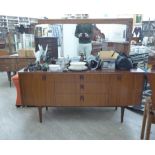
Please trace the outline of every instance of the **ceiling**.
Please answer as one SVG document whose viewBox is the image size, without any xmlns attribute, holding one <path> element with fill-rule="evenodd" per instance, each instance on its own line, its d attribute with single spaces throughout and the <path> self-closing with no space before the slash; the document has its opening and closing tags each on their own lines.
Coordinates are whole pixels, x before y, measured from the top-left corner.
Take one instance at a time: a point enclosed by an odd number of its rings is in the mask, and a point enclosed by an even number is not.
<svg viewBox="0 0 155 155">
<path fill-rule="evenodd" d="M 121 14 L 125 15 L 134 14 L 139 14 L 144 13 L 148 15 L 153 14 L 154 5 L 151 4 L 153 4 L 153 0 L 147 0 L 147 4 L 146 6 L 146 2 L 139 0 L 105 0 L 55 0 L 57 1 L 49 0 L 42 0 L 37 1 L 29 0 L 24 1 L 18 0 L 6 0 L 1 2 L 0 16 L 1 15 L 24 16 L 40 18 L 44 17 L 53 18 L 60 18 L 64 16 L 64 14 L 68 14 L 70 13 L 74 14 L 81 13 L 86 13 L 90 15 L 90 17 L 95 18 L 99 17 L 97 18 L 108 16 L 116 17 Z"/>
</svg>

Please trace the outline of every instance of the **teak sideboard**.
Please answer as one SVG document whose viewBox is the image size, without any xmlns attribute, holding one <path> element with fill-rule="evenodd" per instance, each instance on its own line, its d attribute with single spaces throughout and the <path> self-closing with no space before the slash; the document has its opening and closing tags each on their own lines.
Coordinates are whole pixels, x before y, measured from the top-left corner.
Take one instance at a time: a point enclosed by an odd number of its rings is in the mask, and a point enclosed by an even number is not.
<svg viewBox="0 0 155 155">
<path fill-rule="evenodd" d="M 38 107 L 39 112 L 40 122 L 42 122 L 42 108 L 45 107 L 121 107 L 121 122 L 123 122 L 124 108 L 130 105 L 137 105 L 141 103 L 141 99 L 142 95 L 144 80 L 144 75 L 143 73 L 123 71 L 86 71 L 84 72 L 19 72 L 19 80 L 21 95 L 21 100 L 23 105 L 29 106 L 33 106 Z"/>
</svg>

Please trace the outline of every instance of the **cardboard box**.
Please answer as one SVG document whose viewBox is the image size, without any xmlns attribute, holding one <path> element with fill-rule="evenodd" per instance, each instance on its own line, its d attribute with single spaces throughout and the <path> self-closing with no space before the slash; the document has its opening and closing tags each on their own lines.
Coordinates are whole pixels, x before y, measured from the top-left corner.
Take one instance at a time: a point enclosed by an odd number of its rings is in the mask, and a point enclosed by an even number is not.
<svg viewBox="0 0 155 155">
<path fill-rule="evenodd" d="M 35 53 L 34 55 L 35 50 L 33 49 L 21 49 L 17 51 L 19 52 L 18 53 L 19 57 L 33 57 L 31 58 L 35 57 Z"/>
<path fill-rule="evenodd" d="M 117 52 L 113 51 L 100 51 L 99 53 L 99 57 L 101 60 L 108 59 L 116 59 L 119 54 Z"/>
</svg>

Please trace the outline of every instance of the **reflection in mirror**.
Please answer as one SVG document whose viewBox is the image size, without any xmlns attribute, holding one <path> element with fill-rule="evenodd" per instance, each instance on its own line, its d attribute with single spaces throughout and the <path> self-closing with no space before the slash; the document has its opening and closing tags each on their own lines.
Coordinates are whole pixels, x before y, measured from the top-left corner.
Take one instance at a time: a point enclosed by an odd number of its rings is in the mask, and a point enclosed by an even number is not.
<svg viewBox="0 0 155 155">
<path fill-rule="evenodd" d="M 35 29 L 35 34 L 36 50 L 38 50 L 38 44 L 43 44 L 43 48 L 46 48 L 47 43 L 48 45 L 48 52 L 54 53 L 50 55 L 55 58 L 64 56 L 65 57 L 71 57 L 78 56 L 79 54 L 78 48 L 79 44 L 79 39 L 75 36 L 75 32 L 77 24 L 51 24 L 53 25 L 45 24 L 40 24 L 42 25 L 37 25 Z M 113 48 L 115 48 L 120 51 L 126 50 L 125 46 L 129 46 L 128 45 L 126 41 L 126 29 L 127 29 L 126 25 L 116 24 L 92 24 L 93 26 L 93 35 L 91 36 L 92 50 L 91 54 L 96 55 L 101 50 L 106 50 L 109 46 L 109 45 Z M 120 43 L 126 45 L 124 46 L 120 48 Z M 113 43 L 116 43 L 114 47 Z"/>
<path fill-rule="evenodd" d="M 127 46 L 129 45 L 127 41 L 126 43 L 126 29 L 127 29 L 126 25 L 116 24 L 93 24 L 93 28 L 92 43 L 92 54 L 95 55 L 101 50 L 106 50 L 112 48 L 116 48 L 116 50 L 123 52 L 127 52 L 128 48 Z M 78 47 L 79 45 L 78 39 L 75 35 L 76 25 L 78 24 L 63 24 L 63 48 L 64 56 L 68 56 L 67 55 L 71 56 L 75 56 L 79 55 Z"/>
<path fill-rule="evenodd" d="M 96 24 L 96 27 L 102 32 L 100 33 L 104 33 L 105 35 L 105 41 L 118 42 L 125 42 L 126 40 L 126 25 L 116 24 Z"/>
<path fill-rule="evenodd" d="M 57 58 L 61 56 L 62 54 L 63 40 L 63 36 L 62 32 L 63 34 L 62 28 L 63 28 L 62 24 L 55 24 L 51 25 L 47 24 L 40 24 L 35 27 L 35 49 L 36 51 L 40 50 L 39 47 L 39 46 L 43 46 L 42 47 L 44 51 L 48 45 L 48 47 L 47 52 L 49 56 L 49 57 L 53 58 Z"/>
</svg>

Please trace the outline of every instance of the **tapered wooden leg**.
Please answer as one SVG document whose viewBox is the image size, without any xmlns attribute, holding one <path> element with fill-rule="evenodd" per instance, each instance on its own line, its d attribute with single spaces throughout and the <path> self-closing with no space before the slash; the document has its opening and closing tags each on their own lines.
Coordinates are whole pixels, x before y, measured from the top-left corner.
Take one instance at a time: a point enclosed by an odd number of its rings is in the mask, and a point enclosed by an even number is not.
<svg viewBox="0 0 155 155">
<path fill-rule="evenodd" d="M 148 116 L 146 130 L 146 135 L 145 139 L 148 140 L 150 139 L 150 135 L 151 125 L 152 120 L 151 122 L 152 119 L 152 115 L 150 113 Z"/>
<path fill-rule="evenodd" d="M 147 114 L 146 109 L 147 111 L 147 105 L 146 103 L 144 110 L 143 117 L 142 126 L 141 133 L 141 137 L 139 138 L 144 139 L 144 135 L 146 122 Z"/>
<path fill-rule="evenodd" d="M 123 123 L 124 113 L 125 107 L 121 107 L 121 123 Z"/>
<path fill-rule="evenodd" d="M 38 107 L 39 114 L 39 118 L 41 124 L 42 122 L 42 107 Z"/>
<path fill-rule="evenodd" d="M 46 110 L 47 112 L 48 108 L 46 105 Z"/>
<path fill-rule="evenodd" d="M 116 105 L 115 110 L 117 110 L 117 106 Z"/>
</svg>

